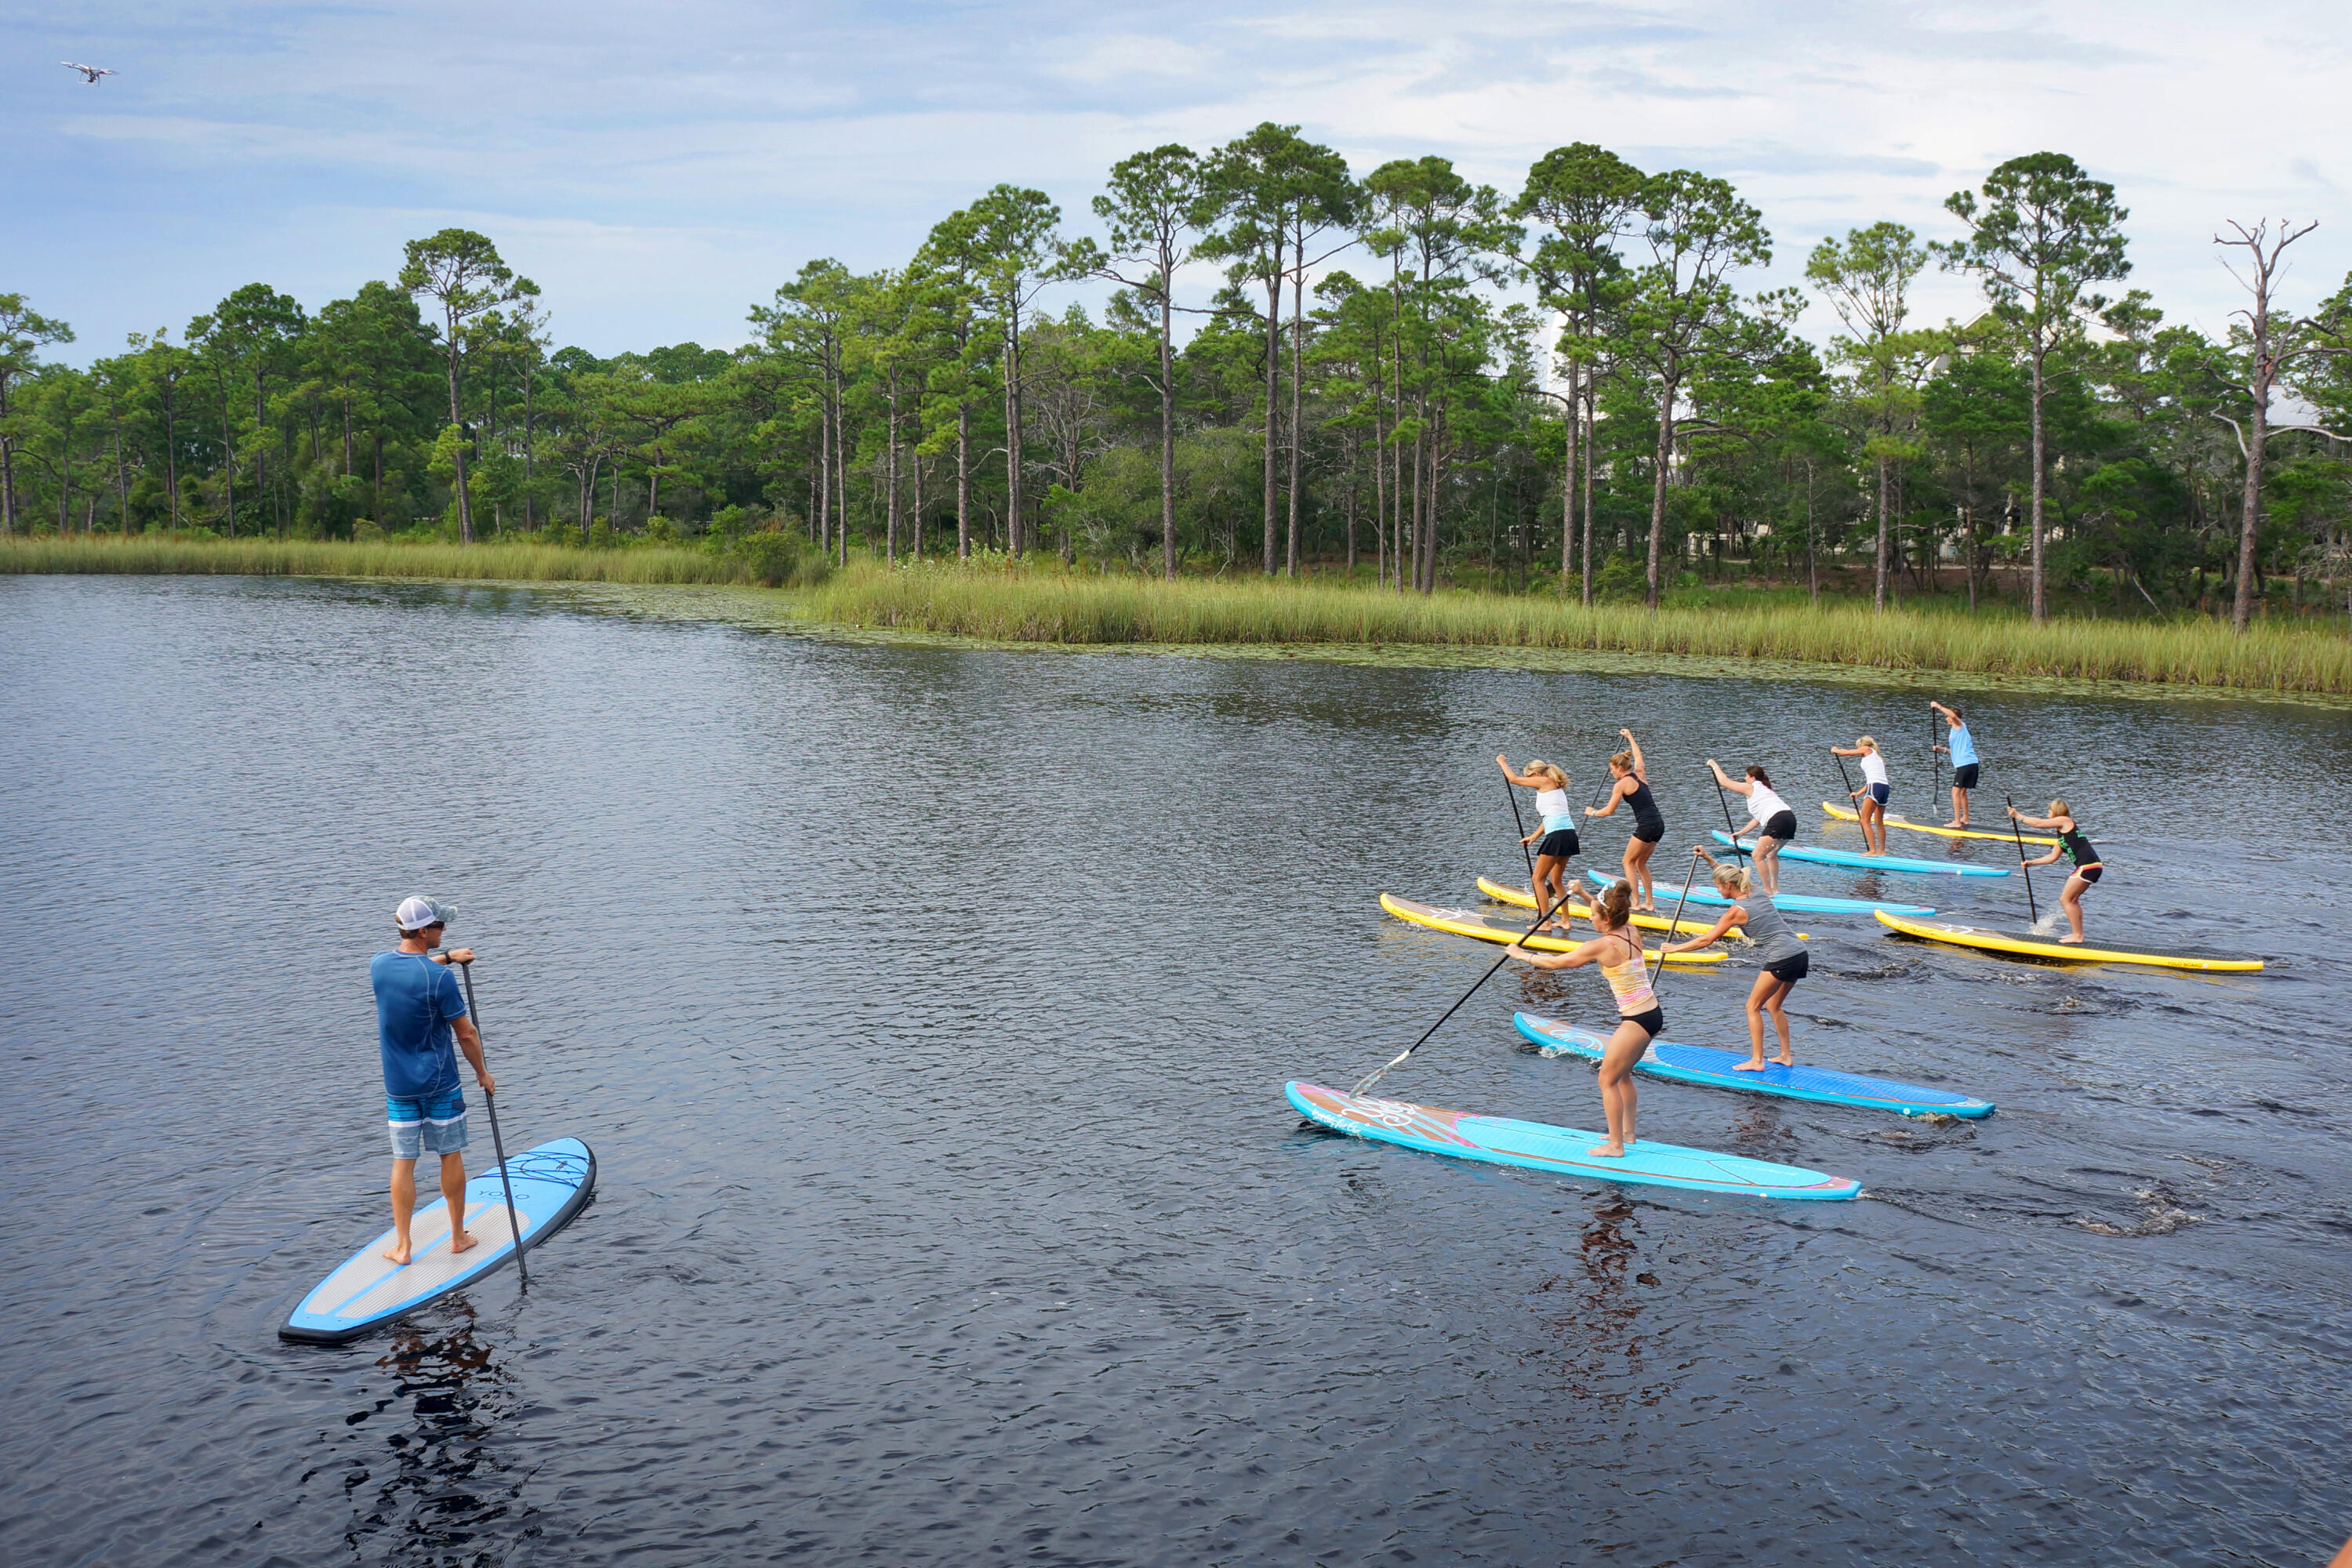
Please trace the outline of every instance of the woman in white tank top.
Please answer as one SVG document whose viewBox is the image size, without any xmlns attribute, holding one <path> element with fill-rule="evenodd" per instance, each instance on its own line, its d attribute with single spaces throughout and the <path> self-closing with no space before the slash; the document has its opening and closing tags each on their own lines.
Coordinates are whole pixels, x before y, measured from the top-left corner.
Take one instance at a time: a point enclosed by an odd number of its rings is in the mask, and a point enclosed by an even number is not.
<svg viewBox="0 0 2352 1568">
<path fill-rule="evenodd" d="M 1568 774 L 1559 766 L 1540 759 L 1531 760 L 1524 774 L 1513 772 L 1505 754 L 1495 759 L 1511 785 L 1537 790 L 1536 808 L 1539 820 L 1536 830 L 1521 839 L 1523 847 L 1536 845 L 1530 890 L 1540 911 L 1563 905 L 1569 890 L 1567 873 L 1569 858 L 1580 850 L 1575 812 L 1568 798 Z M 1549 928 L 1566 932 L 1569 927 L 1568 913 L 1563 906 L 1556 919 L 1549 922 Z"/>
<path fill-rule="evenodd" d="M 1767 772 L 1760 764 L 1748 764 L 1741 780 L 1731 780 L 1714 758 L 1706 762 L 1719 785 L 1747 798 L 1749 813 L 1748 821 L 1732 833 L 1735 839 L 1742 837 L 1750 826 L 1759 830 L 1753 854 L 1757 878 L 1767 894 L 1777 894 L 1778 853 L 1781 845 L 1793 839 L 1796 830 L 1793 808 L 1771 788 Z"/>
</svg>

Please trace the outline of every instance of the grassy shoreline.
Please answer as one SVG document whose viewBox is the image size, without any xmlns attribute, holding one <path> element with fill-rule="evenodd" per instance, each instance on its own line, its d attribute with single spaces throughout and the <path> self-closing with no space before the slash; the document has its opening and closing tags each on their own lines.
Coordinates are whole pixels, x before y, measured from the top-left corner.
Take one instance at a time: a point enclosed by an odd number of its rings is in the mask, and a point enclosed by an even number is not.
<svg viewBox="0 0 2352 1568">
<path fill-rule="evenodd" d="M 1862 605 L 1769 605 L 1647 609 L 1632 605 L 1576 605 L 1544 597 L 1450 592 L 1425 598 L 1349 584 L 1187 579 L 1177 584 L 1063 573 L 1050 563 L 1027 571 L 939 563 L 910 571 L 857 564 L 818 587 L 780 593 L 806 618 L 843 627 L 1066 646 L 1415 646 L 1711 657 L 1879 669 L 2126 682 L 2198 690 L 2352 697 L 2352 643 L 2332 631 L 2259 626 L 2239 638 L 2215 621 L 2057 620 L 2039 627 L 2004 610 L 1969 615 L 1906 608 L 1877 616 Z M 0 573 L 212 574 L 637 584 L 750 584 L 753 573 L 743 560 L 687 549 L 580 550 L 539 545 L 136 539 L 0 541 Z"/>
</svg>

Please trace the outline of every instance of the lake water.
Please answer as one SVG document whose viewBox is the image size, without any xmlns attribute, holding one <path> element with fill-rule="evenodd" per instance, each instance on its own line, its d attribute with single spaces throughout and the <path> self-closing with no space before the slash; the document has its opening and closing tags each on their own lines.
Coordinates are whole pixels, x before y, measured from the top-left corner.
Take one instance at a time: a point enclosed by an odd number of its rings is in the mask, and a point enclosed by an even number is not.
<svg viewBox="0 0 2352 1568">
<path fill-rule="evenodd" d="M 1791 1001 L 1805 1057 L 1994 1099 L 1990 1121 L 1942 1126 L 1649 1081 L 1642 1131 L 1860 1177 L 1863 1201 L 1783 1206 L 1451 1163 L 1309 1130 L 1282 1099 L 1287 1078 L 1347 1084 L 1408 1043 L 1491 962 L 1492 950 L 1389 921 L 1376 894 L 1475 904 L 1473 878 L 1519 865 L 1493 753 L 1564 757 L 1582 795 L 1622 722 L 1645 742 L 1675 851 L 1719 818 L 1701 759 L 1768 763 L 1813 843 L 1860 844 L 1815 812 L 1836 781 L 1823 746 L 1870 730 L 1888 746 L 1901 809 L 1927 817 L 1922 692 L 1905 686 L 852 644 L 515 590 L 276 581 L 0 578 L 0 875 L 16 961 L 0 1015 L 8 1105 L 0 1560 L 21 1564 L 292 1563 L 2309 1563 L 2352 1531 L 2352 1159 L 2341 917 L 2352 714 L 2308 706 L 1991 691 L 1969 698 L 1991 794 L 2069 795 L 2108 856 L 2093 929 L 2271 954 L 2257 976 L 2043 966 L 1913 944 L 1851 917 L 1811 917 L 1815 967 Z M 412 890 L 456 906 L 510 1146 L 575 1133 L 600 1157 L 596 1201 L 542 1252 L 393 1333 L 335 1350 L 280 1344 L 274 1330 L 319 1276 L 383 1223 L 384 1136 L 366 964 Z M 1484 989 L 1382 1091 L 1438 1105 L 1598 1127 L 1592 1068 L 1522 1048 L 1512 1008 L 1603 1021 L 1599 978 L 1512 970 Z M 1733 1044 L 1748 968 L 1665 977 L 1673 1038 Z M 2019 923 L 2019 883 L 1887 878 L 1886 893 Z M 1790 865 L 1788 890 L 1866 889 L 1848 872 Z M 1589 837 L 1612 866 L 1622 824 Z"/>
</svg>

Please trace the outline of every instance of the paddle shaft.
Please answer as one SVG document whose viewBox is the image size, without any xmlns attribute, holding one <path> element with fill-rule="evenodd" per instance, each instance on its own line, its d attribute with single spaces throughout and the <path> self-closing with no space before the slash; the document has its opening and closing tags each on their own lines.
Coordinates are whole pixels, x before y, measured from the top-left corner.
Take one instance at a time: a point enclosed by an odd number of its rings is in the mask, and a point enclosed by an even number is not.
<svg viewBox="0 0 2352 1568">
<path fill-rule="evenodd" d="M 1500 958 L 1409 1047 L 1353 1087 L 1351 1094 L 1360 1095 L 1385 1072 L 1402 1063 L 1417 1051 L 1484 984 L 1509 960 L 1510 951 L 1507 946 Z M 1543 910 L 1519 941 L 1534 935 L 1570 900 L 1566 892 L 1549 910 Z"/>
<path fill-rule="evenodd" d="M 520 1288 L 527 1292 L 528 1281 L 523 1234 L 513 1197 L 495 1103 L 495 1091 L 485 1089 L 484 1098 L 489 1116 L 496 1155 L 515 1247 L 515 1258 Z M 459 964 L 463 978 L 469 1016 L 474 1018 L 478 1043 L 482 1037 L 468 963 Z M 464 1197 L 461 1192 L 453 1206 L 453 1226 L 461 1224 Z"/>
<path fill-rule="evenodd" d="M 1695 848 L 1692 854 L 1690 867 L 1675 915 L 1669 924 L 1668 937 L 1677 934 L 1683 912 L 1700 858 L 1698 851 Z M 1651 983 L 1654 996 L 1665 960 L 1665 942 L 1662 941 L 1658 959 L 1652 971 Z"/>
<path fill-rule="evenodd" d="M 1852 784 L 1851 776 L 1845 765 L 1844 758 L 1837 753 L 1833 748 L 1832 756 L 1840 771 L 1842 781 L 1848 793 L 1847 797 L 1851 805 L 1855 798 Z"/>
<path fill-rule="evenodd" d="M 1732 852 L 1737 857 L 1746 857 L 1748 852 L 1738 843 L 1738 833 L 1727 805 L 1727 795 L 1718 779 L 1714 783 L 1718 794 L 1719 804 L 1725 815 L 1727 836 L 1730 841 Z M 1711 779 L 1715 771 L 1710 767 Z"/>
<path fill-rule="evenodd" d="M 1540 890 L 1535 885 L 1531 854 L 1527 844 L 1523 818 L 1517 802 L 1516 789 L 1507 774 L 1505 780 L 1507 795 L 1510 804 L 1516 827 L 1520 837 L 1523 857 L 1529 877 L 1530 891 L 1539 898 Z"/>
<path fill-rule="evenodd" d="M 2029 897 L 2029 907 L 2033 924 L 2038 926 L 2038 908 L 2032 890 L 2030 868 L 2023 854 L 2021 830 L 2014 814 L 2013 798 L 2005 795 L 2004 799 L 2011 813 L 2012 833 L 2015 839 L 2020 866 Z"/>
<path fill-rule="evenodd" d="M 1931 779 L 1937 788 L 1943 787 L 1943 765 L 1939 759 L 1938 746 L 1942 743 L 1942 736 L 1938 732 L 1938 726 L 1944 724 L 1941 717 L 1931 705 L 1928 717 L 1931 730 L 1928 757 L 1931 772 Z"/>
</svg>

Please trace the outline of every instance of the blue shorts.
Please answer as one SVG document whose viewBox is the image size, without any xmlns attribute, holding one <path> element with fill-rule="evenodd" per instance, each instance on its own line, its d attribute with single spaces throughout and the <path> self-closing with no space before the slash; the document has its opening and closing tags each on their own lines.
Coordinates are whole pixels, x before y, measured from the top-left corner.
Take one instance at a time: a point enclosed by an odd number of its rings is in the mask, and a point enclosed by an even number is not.
<svg viewBox="0 0 2352 1568">
<path fill-rule="evenodd" d="M 454 1087 L 439 1094 L 422 1097 L 386 1097 L 386 1113 L 394 1160 L 415 1160 L 425 1154 L 446 1154 L 463 1152 L 467 1142 L 467 1110 L 461 1089 Z"/>
<path fill-rule="evenodd" d="M 1890 797 L 1890 786 L 1886 784 L 1873 784 L 1869 785 L 1870 798 L 1882 806 L 1887 803 Z"/>
</svg>

